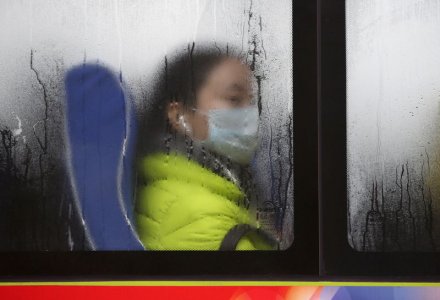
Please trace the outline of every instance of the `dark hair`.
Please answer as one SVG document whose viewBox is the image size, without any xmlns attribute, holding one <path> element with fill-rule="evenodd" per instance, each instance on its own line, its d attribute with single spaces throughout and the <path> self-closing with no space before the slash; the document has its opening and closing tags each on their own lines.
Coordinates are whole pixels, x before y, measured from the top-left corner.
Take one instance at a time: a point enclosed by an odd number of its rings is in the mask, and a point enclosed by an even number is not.
<svg viewBox="0 0 440 300">
<path fill-rule="evenodd" d="M 186 46 L 174 56 L 165 56 L 164 60 L 158 72 L 155 77 L 154 90 L 148 94 L 148 110 L 144 112 L 141 131 L 143 136 L 149 136 L 153 139 L 167 131 L 169 125 L 166 116 L 166 107 L 170 101 L 182 102 L 185 107 L 196 107 L 196 92 L 203 86 L 210 72 L 218 65 L 226 59 L 233 58 L 242 60 L 242 54 L 228 45 L 222 47 L 216 44 L 212 45 L 208 44 L 197 45 L 193 43 Z"/>
</svg>

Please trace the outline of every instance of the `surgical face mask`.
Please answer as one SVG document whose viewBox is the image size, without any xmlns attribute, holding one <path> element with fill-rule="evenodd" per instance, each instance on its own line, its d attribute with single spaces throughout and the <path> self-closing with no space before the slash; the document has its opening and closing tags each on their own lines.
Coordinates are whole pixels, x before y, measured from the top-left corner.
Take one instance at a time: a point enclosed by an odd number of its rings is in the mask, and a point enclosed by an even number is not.
<svg viewBox="0 0 440 300">
<path fill-rule="evenodd" d="M 229 109 L 214 109 L 204 112 L 197 110 L 196 111 L 207 116 L 209 129 L 209 134 L 207 139 L 199 142 L 208 149 L 216 153 L 226 157 L 235 162 L 244 165 L 249 163 L 254 155 L 258 144 L 258 109 L 254 106 L 249 107 Z M 185 121 L 183 115 L 179 119 L 180 123 L 187 133 L 191 134 L 192 130 L 189 125 Z"/>
</svg>

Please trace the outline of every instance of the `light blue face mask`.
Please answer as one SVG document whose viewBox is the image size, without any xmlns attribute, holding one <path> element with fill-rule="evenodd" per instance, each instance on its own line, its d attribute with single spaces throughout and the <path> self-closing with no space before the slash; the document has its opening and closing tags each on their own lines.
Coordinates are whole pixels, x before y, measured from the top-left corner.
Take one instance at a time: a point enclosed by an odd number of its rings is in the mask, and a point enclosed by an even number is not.
<svg viewBox="0 0 440 300">
<path fill-rule="evenodd" d="M 206 113 L 200 112 L 208 116 L 209 135 L 207 139 L 201 142 L 206 148 L 216 153 L 226 157 L 232 161 L 244 165 L 249 164 L 255 153 L 258 143 L 258 138 L 259 116 L 257 106 L 249 106 L 251 107 L 228 109 L 212 109 Z"/>
</svg>

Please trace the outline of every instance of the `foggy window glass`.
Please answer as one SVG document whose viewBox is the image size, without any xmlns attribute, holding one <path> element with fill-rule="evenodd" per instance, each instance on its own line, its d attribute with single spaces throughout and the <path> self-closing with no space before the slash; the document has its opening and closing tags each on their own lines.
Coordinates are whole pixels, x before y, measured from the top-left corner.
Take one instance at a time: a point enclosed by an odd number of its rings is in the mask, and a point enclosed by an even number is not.
<svg viewBox="0 0 440 300">
<path fill-rule="evenodd" d="M 273 2 L 257 0 L 187 1 L 56 1 L 52 0 L 10 1 L 0 3 L 0 139 L 0 250 L 238 250 L 285 250 L 293 243 L 293 185 L 292 2 L 285 0 Z"/>
<path fill-rule="evenodd" d="M 353 248 L 359 251 L 436 251 L 440 245 L 439 182 L 439 131 L 440 61 L 438 55 L 440 48 L 440 3 L 436 1 L 364 1 L 350 0 L 346 2 L 347 40 L 347 137 L 348 171 L 348 241 Z"/>
</svg>

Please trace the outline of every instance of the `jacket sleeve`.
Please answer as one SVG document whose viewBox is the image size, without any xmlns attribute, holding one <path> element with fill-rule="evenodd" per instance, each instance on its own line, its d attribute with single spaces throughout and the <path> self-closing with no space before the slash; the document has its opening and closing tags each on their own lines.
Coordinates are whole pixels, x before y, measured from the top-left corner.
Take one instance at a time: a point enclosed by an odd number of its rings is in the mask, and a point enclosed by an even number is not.
<svg viewBox="0 0 440 300">
<path fill-rule="evenodd" d="M 253 231 L 246 235 L 241 238 L 237 245 L 236 250 L 276 250 L 275 246 L 265 238 L 261 236 L 258 232 Z"/>
</svg>

